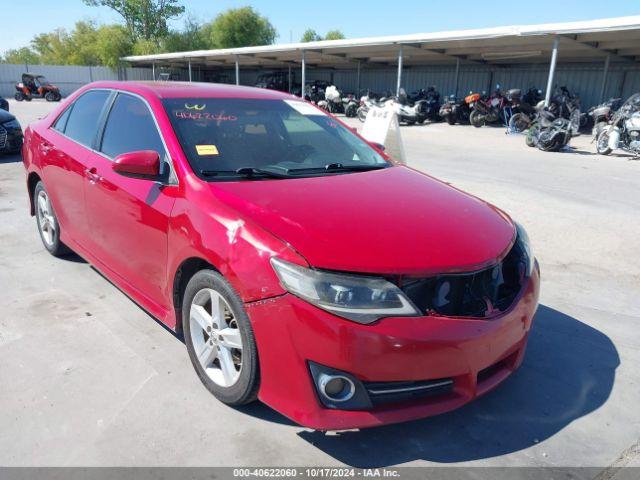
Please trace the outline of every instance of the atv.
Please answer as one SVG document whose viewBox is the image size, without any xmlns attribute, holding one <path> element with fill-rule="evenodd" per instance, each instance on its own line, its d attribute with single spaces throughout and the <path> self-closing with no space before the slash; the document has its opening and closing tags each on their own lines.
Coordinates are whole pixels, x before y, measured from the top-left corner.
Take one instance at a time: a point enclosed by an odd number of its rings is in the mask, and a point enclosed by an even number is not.
<svg viewBox="0 0 640 480">
<path fill-rule="evenodd" d="M 34 98 L 43 98 L 49 102 L 60 101 L 62 98 L 58 87 L 49 83 L 45 76 L 25 73 L 22 76 L 22 82 L 17 83 L 15 86 L 16 92 L 14 96 L 16 101 L 30 101 Z"/>
</svg>

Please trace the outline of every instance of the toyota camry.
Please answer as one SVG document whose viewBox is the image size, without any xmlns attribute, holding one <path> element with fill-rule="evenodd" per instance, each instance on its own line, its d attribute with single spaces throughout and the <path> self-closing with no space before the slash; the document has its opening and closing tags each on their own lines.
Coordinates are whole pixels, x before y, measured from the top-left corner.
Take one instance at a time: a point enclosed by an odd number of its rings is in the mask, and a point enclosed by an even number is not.
<svg viewBox="0 0 640 480">
<path fill-rule="evenodd" d="M 332 116 L 293 95 L 263 89 L 213 84 L 144 82 L 96 82 L 77 90 L 52 113 L 26 128 L 23 154 L 30 204 L 44 248 L 57 257 L 74 250 L 159 321 L 182 336 L 195 371 L 208 391 L 227 405 L 242 405 L 258 399 L 300 424 L 320 430 L 367 427 L 430 416 L 458 408 L 502 383 L 522 362 L 538 299 L 540 273 L 524 228 L 498 208 L 388 157 L 382 146 L 370 143 Z"/>
</svg>

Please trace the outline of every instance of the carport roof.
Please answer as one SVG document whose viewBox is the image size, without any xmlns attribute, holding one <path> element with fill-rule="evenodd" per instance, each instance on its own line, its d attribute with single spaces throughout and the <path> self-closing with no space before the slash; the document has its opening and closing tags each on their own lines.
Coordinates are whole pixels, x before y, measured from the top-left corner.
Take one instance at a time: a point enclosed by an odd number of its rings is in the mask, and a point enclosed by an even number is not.
<svg viewBox="0 0 640 480">
<path fill-rule="evenodd" d="M 224 68 L 233 66 L 237 59 L 241 66 L 277 68 L 300 64 L 303 50 L 307 66 L 330 68 L 355 68 L 360 61 L 362 66 L 391 66 L 397 63 L 399 47 L 403 47 L 403 62 L 405 66 L 416 65 L 445 65 L 458 62 L 481 64 L 502 64 L 547 62 L 550 57 L 554 38 L 559 37 L 559 58 L 564 62 L 590 62 L 610 56 L 611 61 L 624 62 L 637 62 L 640 58 L 640 16 L 624 17 L 575 22 L 532 25 L 517 25 L 491 28 L 350 39 L 211 50 L 206 50 L 123 57 L 123 60 L 142 66 L 154 63 L 171 66 L 200 65 Z"/>
</svg>

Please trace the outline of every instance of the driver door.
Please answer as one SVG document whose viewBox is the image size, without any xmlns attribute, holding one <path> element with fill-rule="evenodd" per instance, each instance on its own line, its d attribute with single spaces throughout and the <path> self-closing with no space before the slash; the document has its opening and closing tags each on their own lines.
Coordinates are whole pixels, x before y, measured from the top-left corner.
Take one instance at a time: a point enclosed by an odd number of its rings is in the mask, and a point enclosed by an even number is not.
<svg viewBox="0 0 640 480">
<path fill-rule="evenodd" d="M 120 175 L 113 170 L 113 161 L 118 155 L 134 151 L 151 150 L 158 152 L 163 164 L 163 169 L 170 169 L 168 154 L 152 113 L 146 102 L 137 96 L 119 91 L 114 99 L 107 117 L 98 147 L 100 154 L 95 156 L 89 168 L 91 174 L 84 185 L 86 207 L 94 253 L 101 262 L 154 303 L 163 308 L 169 308 L 166 295 L 167 235 L 169 220 L 178 185 L 172 179 L 165 184 L 150 180 L 130 178 Z"/>
</svg>

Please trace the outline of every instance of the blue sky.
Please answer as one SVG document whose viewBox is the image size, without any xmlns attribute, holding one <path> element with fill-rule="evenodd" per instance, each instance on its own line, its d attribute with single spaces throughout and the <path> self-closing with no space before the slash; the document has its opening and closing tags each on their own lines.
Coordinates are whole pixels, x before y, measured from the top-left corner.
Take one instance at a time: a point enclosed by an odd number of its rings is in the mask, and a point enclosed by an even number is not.
<svg viewBox="0 0 640 480">
<path fill-rule="evenodd" d="M 582 20 L 640 14 L 640 0 L 546 0 L 528 1 L 426 0 L 413 0 L 395 1 L 389 0 L 345 1 L 323 0 L 315 2 L 301 1 L 256 0 L 248 2 L 220 0 L 183 0 L 182 3 L 192 15 L 201 20 L 208 20 L 227 8 L 250 5 L 269 18 L 279 33 L 277 43 L 288 43 L 291 37 L 297 42 L 306 28 L 313 28 L 321 34 L 336 28 L 342 30 L 347 37 L 352 37 L 416 33 L 458 29 Z M 0 50 L 25 46 L 34 35 L 60 27 L 71 28 L 77 20 L 92 19 L 100 23 L 116 22 L 120 19 L 107 8 L 86 6 L 81 0 L 19 0 L 19 6 L 24 15 L 13 15 L 9 19 L 1 17 Z M 181 24 L 180 20 L 172 23 L 177 26 Z"/>
</svg>

